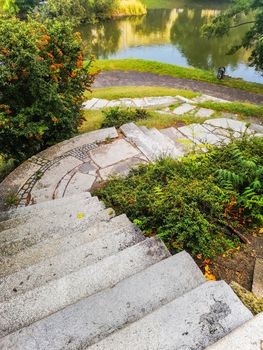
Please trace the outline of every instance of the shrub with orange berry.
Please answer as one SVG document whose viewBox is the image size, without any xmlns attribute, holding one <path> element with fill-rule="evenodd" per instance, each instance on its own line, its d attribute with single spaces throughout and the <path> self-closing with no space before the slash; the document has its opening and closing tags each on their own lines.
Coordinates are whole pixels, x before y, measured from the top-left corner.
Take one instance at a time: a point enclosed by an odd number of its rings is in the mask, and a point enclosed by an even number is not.
<svg viewBox="0 0 263 350">
<path fill-rule="evenodd" d="M 1 19 L 0 24 L 0 137 L 1 152 L 4 156 L 22 160 L 51 145 L 71 137 L 76 133 L 81 122 L 82 116 L 82 97 L 85 90 L 90 89 L 95 76 L 89 73 L 92 59 L 89 65 L 83 66 L 83 59 L 84 55 L 81 35 L 75 32 L 70 24 L 66 22 L 52 21 L 48 20 L 41 24 L 31 19 L 27 22 L 16 19 Z"/>
</svg>

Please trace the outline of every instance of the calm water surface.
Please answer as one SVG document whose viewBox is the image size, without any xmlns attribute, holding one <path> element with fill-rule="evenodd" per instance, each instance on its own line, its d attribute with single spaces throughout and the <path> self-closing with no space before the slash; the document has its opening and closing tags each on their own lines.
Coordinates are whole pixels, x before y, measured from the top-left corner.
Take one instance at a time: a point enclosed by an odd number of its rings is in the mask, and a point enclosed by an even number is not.
<svg viewBox="0 0 263 350">
<path fill-rule="evenodd" d="M 233 45 L 237 44 L 247 28 L 241 27 L 232 31 L 230 35 L 220 39 L 214 39 L 210 40 L 206 39 L 201 36 L 201 27 L 222 10 L 228 6 L 227 3 L 206 0 L 193 3 L 186 0 L 166 0 L 158 2 L 158 6 L 164 8 L 149 9 L 147 15 L 142 17 L 130 18 L 114 20 L 93 26 L 82 26 L 81 31 L 88 45 L 92 47 L 95 54 L 98 58 L 108 59 L 129 58 L 139 58 L 168 63 L 188 67 L 194 67 L 209 70 L 215 70 L 222 65 L 227 67 L 227 74 L 249 81 L 263 83 L 263 78 L 260 73 L 255 71 L 248 63 L 249 52 L 242 50 L 234 55 L 227 55 L 227 53 Z"/>
</svg>

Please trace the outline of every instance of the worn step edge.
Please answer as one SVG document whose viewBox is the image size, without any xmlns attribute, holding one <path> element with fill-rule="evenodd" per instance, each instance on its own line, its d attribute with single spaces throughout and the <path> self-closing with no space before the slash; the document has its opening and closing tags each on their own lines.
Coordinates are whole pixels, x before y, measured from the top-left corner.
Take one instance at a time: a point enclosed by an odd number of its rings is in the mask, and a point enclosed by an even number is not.
<svg viewBox="0 0 263 350">
<path fill-rule="evenodd" d="M 17 235 L 18 238 L 10 237 L 10 241 L 0 244 L 0 255 L 3 259 L 6 256 L 10 256 L 15 254 L 42 241 L 49 239 L 54 239 L 62 237 L 71 233 L 79 231 L 83 231 L 95 223 L 101 221 L 109 221 L 111 217 L 115 216 L 113 209 L 108 209 L 104 210 L 96 210 L 87 217 L 80 218 L 76 221 L 68 222 L 64 223 L 62 218 L 60 222 L 48 223 L 47 227 L 41 227 L 41 229 L 36 225 L 32 227 L 27 227 L 24 231 L 20 230 L 13 233 Z"/>
<path fill-rule="evenodd" d="M 0 238 L 3 231 L 11 229 L 18 229 L 25 225 L 30 226 L 28 225 L 39 223 L 41 226 L 43 221 L 49 221 L 56 217 L 62 216 L 66 220 L 69 218 L 76 217 L 77 214 L 80 213 L 87 215 L 90 209 L 93 209 L 95 205 L 102 207 L 103 205 L 99 201 L 98 197 L 92 197 L 90 198 L 86 198 L 80 199 L 76 202 L 69 203 L 63 206 L 59 204 L 55 207 L 47 208 L 42 208 L 38 213 L 34 212 L 30 213 L 4 221 L 0 222 Z"/>
<path fill-rule="evenodd" d="M 66 275 L 81 269 L 86 266 L 91 265 L 111 255 L 116 254 L 126 248 L 138 243 L 144 239 L 144 237 L 140 231 L 132 224 L 116 232 L 112 232 L 97 239 L 61 254 L 43 261 L 4 278 L 0 279 L 0 302 L 3 302 L 13 298 L 17 298 L 21 294 L 39 287 L 43 286 L 53 280 L 59 279 Z"/>
<path fill-rule="evenodd" d="M 154 160 L 160 156 L 162 152 L 162 150 L 160 146 L 157 142 L 153 141 L 152 138 L 147 135 L 138 127 L 133 123 L 128 123 L 123 125 L 122 125 L 120 129 L 128 139 L 132 141 L 137 147 L 148 159 L 153 161 Z M 131 131 L 132 128 L 132 133 Z"/>
<path fill-rule="evenodd" d="M 160 308 L 154 312 L 138 321 L 126 327 L 88 348 L 88 350 L 119 350 L 123 349 L 130 350 L 158 350 L 163 349 L 167 350 L 196 349 L 200 350 L 213 343 L 240 325 L 249 320 L 252 316 L 233 292 L 231 288 L 224 282 L 207 282 L 185 294 L 185 295 Z"/>
<path fill-rule="evenodd" d="M 52 281 L 46 285 L 23 294 L 6 302 L 0 304 L 0 317 L 1 323 L 0 332 L 0 336 L 3 336 L 35 322 L 70 305 L 103 289 L 111 287 L 130 274 L 136 273 L 136 267 L 138 271 L 170 255 L 164 244 L 159 240 L 155 238 L 151 238 L 123 251 L 115 256 L 106 258 L 96 265 L 89 266 L 63 277 L 58 280 Z M 129 273 L 124 272 L 128 269 Z M 143 263 L 143 259 L 147 260 Z M 138 261 L 136 259 L 138 254 Z"/>
<path fill-rule="evenodd" d="M 160 132 L 167 137 L 169 137 L 175 144 L 178 149 L 184 154 L 191 150 L 191 148 L 193 148 L 194 143 L 181 133 L 175 128 L 174 127 L 170 127 L 170 128 L 161 129 Z"/>
<path fill-rule="evenodd" d="M 55 314 L 15 333 L 1 340 L 0 344 L 7 349 L 21 349 L 33 350 L 36 344 L 42 349 L 48 350 L 69 349 L 79 349 L 92 344 L 124 326 L 141 318 L 152 311 L 182 295 L 193 288 L 205 282 L 205 280 L 201 272 L 190 256 L 187 253 L 183 252 L 162 261 L 161 261 L 134 275 L 121 281 L 112 288 L 103 291 L 66 308 Z M 163 245 L 156 246 L 155 242 L 152 247 L 156 250 L 145 254 L 154 259 L 161 260 L 163 257 L 163 252 L 167 251 Z"/>
<path fill-rule="evenodd" d="M 71 233 L 55 239 L 48 239 L 25 249 L 14 255 L 8 257 L 0 258 L 0 276 L 1 278 L 19 271 L 20 270 L 36 264 L 44 260 L 66 252 L 73 249 L 86 244 L 109 234 L 118 234 L 119 230 L 122 230 L 126 228 L 130 228 L 131 223 L 125 214 L 115 217 L 108 221 L 99 221 L 94 223 L 89 227 L 82 231 L 73 232 Z"/>
<path fill-rule="evenodd" d="M 263 347 L 263 312 L 255 317 L 236 329 L 230 333 L 213 345 L 205 349 L 207 350 L 261 350 Z"/>
<path fill-rule="evenodd" d="M 177 147 L 174 141 L 164 134 L 163 134 L 158 130 L 156 128 L 152 128 L 151 130 L 150 128 L 149 134 L 153 139 L 154 140 L 159 143 L 163 150 L 163 155 L 165 156 L 169 156 L 175 159 L 176 159 L 181 156 L 183 156 L 183 152 L 181 151 L 179 147 Z"/>
<path fill-rule="evenodd" d="M 48 239 L 32 246 L 14 255 L 0 259 L 0 276 L 3 277 L 16 272 L 22 269 L 38 263 L 44 260 L 66 252 L 70 250 L 86 244 L 109 234 L 112 233 L 118 234 L 119 230 L 131 227 L 131 223 L 125 214 L 115 217 L 108 221 L 99 221 L 94 223 L 89 227 L 84 230 L 71 233 L 55 239 Z"/>
<path fill-rule="evenodd" d="M 20 216 L 26 215 L 36 211 L 40 211 L 43 209 L 50 209 L 59 205 L 64 206 L 62 205 L 67 205 L 68 203 L 72 203 L 84 198 L 91 198 L 91 194 L 88 192 L 84 192 L 70 197 L 65 197 L 49 201 L 47 201 L 27 206 L 20 207 L 11 209 L 9 211 L 5 211 L 1 213 L 0 214 L 0 221 L 3 221 Z"/>
</svg>

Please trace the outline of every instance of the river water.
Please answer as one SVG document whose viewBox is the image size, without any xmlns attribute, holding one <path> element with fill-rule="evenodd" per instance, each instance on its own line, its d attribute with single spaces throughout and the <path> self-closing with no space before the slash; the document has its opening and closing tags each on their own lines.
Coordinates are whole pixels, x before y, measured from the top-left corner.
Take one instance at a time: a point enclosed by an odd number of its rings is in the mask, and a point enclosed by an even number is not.
<svg viewBox="0 0 263 350">
<path fill-rule="evenodd" d="M 215 1 L 201 0 L 193 2 L 185 0 L 154 0 L 157 8 L 149 8 L 147 16 L 112 20 L 92 26 L 86 24 L 80 28 L 87 45 L 92 47 L 97 58 L 109 59 L 130 58 L 139 58 L 173 64 L 186 67 L 193 67 L 216 71 L 219 66 L 226 66 L 228 75 L 250 81 L 263 83 L 263 76 L 248 64 L 249 51 L 241 50 L 232 56 L 227 54 L 231 47 L 239 43 L 247 28 L 241 27 L 232 30 L 230 35 L 219 39 L 215 38 L 209 40 L 201 36 L 201 27 L 229 5 L 227 3 Z"/>
</svg>

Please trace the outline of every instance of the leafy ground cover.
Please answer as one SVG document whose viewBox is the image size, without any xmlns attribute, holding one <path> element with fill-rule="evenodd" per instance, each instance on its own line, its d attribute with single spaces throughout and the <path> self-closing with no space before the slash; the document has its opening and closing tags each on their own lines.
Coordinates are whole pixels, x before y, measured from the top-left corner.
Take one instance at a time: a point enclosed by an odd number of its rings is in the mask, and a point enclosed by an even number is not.
<svg viewBox="0 0 263 350">
<path fill-rule="evenodd" d="M 261 94 L 263 93 L 263 84 L 252 83 L 241 80 L 242 79 L 226 78 L 219 81 L 215 76 L 214 72 L 210 71 L 205 71 L 198 69 L 181 67 L 169 64 L 139 59 L 121 59 L 117 60 L 99 60 L 94 64 L 93 71 L 114 70 L 122 70 L 124 71 L 133 70 L 141 72 L 148 72 L 157 74 L 162 75 L 169 75 L 174 77 L 183 78 L 208 82 L 216 84 L 220 84 L 226 86 Z"/>
<path fill-rule="evenodd" d="M 244 232 L 252 228 L 259 227 L 263 222 L 262 208 L 263 204 L 263 158 L 263 141 L 260 137 L 249 140 L 245 139 L 236 141 L 223 148 L 213 148 L 209 152 L 201 154 L 194 154 L 177 161 L 170 159 L 161 159 L 155 164 L 143 165 L 133 170 L 127 178 L 112 178 L 101 188 L 96 191 L 105 203 L 115 209 L 118 214 L 125 212 L 131 220 L 140 226 L 147 237 L 157 235 L 162 238 L 172 252 L 186 250 L 196 257 L 211 258 L 223 253 L 229 249 L 234 249 L 240 246 L 240 242 L 244 239 Z"/>
</svg>

